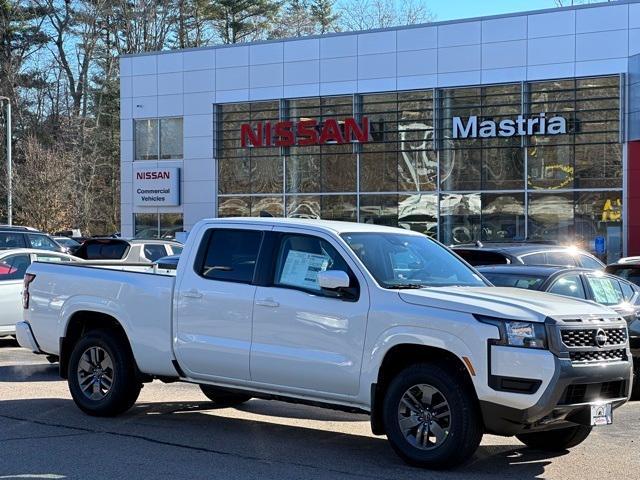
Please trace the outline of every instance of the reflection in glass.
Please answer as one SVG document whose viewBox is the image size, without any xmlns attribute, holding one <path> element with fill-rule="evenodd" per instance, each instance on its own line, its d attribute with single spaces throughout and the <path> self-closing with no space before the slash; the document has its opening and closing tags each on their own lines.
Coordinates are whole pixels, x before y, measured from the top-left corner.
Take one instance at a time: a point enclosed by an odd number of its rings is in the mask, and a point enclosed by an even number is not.
<svg viewBox="0 0 640 480">
<path fill-rule="evenodd" d="M 286 193 L 309 193 L 321 191 L 320 174 L 320 157 L 312 155 L 296 155 L 286 157 Z"/>
<path fill-rule="evenodd" d="M 545 194 L 537 194 L 529 194 L 528 216 L 528 232 L 529 240 L 540 240 L 551 241 L 555 240 L 564 243 L 571 243 L 574 238 L 574 199 L 572 193 Z"/>
<path fill-rule="evenodd" d="M 239 196 L 235 197 L 219 197 L 218 202 L 218 217 L 245 217 L 250 216 L 250 206 L 251 202 L 250 197 L 242 197 Z"/>
<path fill-rule="evenodd" d="M 156 238 L 158 234 L 158 213 L 134 213 L 134 236 L 137 238 Z"/>
<path fill-rule="evenodd" d="M 360 200 L 360 222 L 364 223 L 385 225 L 390 226 L 397 226 L 398 222 L 398 195 L 361 195 Z"/>
<path fill-rule="evenodd" d="M 321 198 L 321 218 L 329 220 L 344 221 L 349 221 L 354 222 L 357 220 L 356 211 L 356 195 L 323 195 Z"/>
<path fill-rule="evenodd" d="M 398 226 L 411 230 L 419 232 L 437 239 L 438 231 L 438 198 L 437 194 L 415 194 L 413 195 L 400 195 L 398 200 Z"/>
<path fill-rule="evenodd" d="M 595 242 L 595 237 L 600 236 L 605 238 L 606 256 L 601 259 L 608 263 L 612 263 L 622 256 L 622 191 L 613 191 L 611 192 L 584 192 L 576 193 L 575 200 L 575 216 L 574 223 L 576 242 L 585 249 L 594 252 Z"/>
<path fill-rule="evenodd" d="M 158 121 L 153 119 L 143 119 L 139 120 L 135 120 L 135 160 L 151 160 L 158 159 Z"/>
<path fill-rule="evenodd" d="M 160 159 L 183 159 L 183 118 L 165 118 L 160 120 Z"/>
<path fill-rule="evenodd" d="M 286 207 L 287 217 L 300 218 L 306 218 L 317 219 L 321 218 L 320 195 L 297 195 L 295 196 L 286 196 Z"/>
<path fill-rule="evenodd" d="M 279 196 L 270 196 L 260 197 L 256 196 L 251 198 L 251 216 L 256 217 L 265 216 L 282 217 L 284 216 L 284 202 L 283 198 L 280 194 Z"/>
<path fill-rule="evenodd" d="M 251 157 L 251 183 L 252 193 L 278 193 L 283 191 L 283 162 L 280 156 L 272 157 Z"/>
<path fill-rule="evenodd" d="M 524 193 L 493 194 L 491 193 L 482 193 L 482 215 L 481 219 L 482 223 L 481 236 L 482 241 L 498 242 L 507 241 L 521 241 L 525 240 L 525 218 Z"/>
<path fill-rule="evenodd" d="M 440 229 L 443 243 L 448 245 L 469 243 L 480 239 L 480 228 L 481 198 L 479 193 L 473 194 L 447 194 L 441 195 L 440 206 Z"/>
<path fill-rule="evenodd" d="M 159 216 L 159 238 L 175 238 L 175 233 L 183 231 L 183 215 L 180 213 L 160 213 Z"/>
<path fill-rule="evenodd" d="M 250 193 L 250 159 L 246 157 L 244 158 L 221 158 L 218 160 L 219 180 L 219 194 L 240 193 Z"/>
<path fill-rule="evenodd" d="M 533 189 L 562 189 L 573 188 L 574 184 L 573 145 L 556 145 L 554 146 L 532 146 L 527 149 L 528 159 L 528 179 L 529 187 Z"/>
</svg>

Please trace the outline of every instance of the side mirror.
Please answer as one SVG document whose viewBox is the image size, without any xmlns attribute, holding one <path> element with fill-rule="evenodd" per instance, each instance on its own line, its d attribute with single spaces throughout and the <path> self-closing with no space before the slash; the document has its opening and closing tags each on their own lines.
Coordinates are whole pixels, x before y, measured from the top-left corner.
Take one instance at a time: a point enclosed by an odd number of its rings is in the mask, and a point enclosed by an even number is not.
<svg viewBox="0 0 640 480">
<path fill-rule="evenodd" d="M 341 288 L 348 288 L 350 284 L 350 279 L 347 273 L 343 271 L 337 270 L 329 270 L 318 272 L 317 277 L 319 286 L 323 289 L 332 290 L 337 290 Z"/>
</svg>

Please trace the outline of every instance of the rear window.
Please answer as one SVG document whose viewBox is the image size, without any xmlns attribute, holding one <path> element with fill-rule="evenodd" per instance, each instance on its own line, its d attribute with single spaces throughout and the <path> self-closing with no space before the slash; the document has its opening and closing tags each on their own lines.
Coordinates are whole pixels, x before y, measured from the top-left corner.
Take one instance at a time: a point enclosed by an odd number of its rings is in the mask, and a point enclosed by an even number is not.
<svg viewBox="0 0 640 480">
<path fill-rule="evenodd" d="M 463 249 L 454 249 L 453 251 L 470 264 L 474 266 L 510 264 L 510 263 L 506 256 L 498 252 L 477 250 L 471 249 L 467 250 Z"/>
<path fill-rule="evenodd" d="M 547 278 L 545 277 L 531 275 L 508 273 L 486 272 L 481 272 L 483 276 L 489 280 L 493 285 L 503 287 L 512 287 L 533 290 L 538 290 Z"/>
<path fill-rule="evenodd" d="M 109 243 L 95 242 L 90 242 L 82 247 L 82 251 L 77 254 L 80 258 L 91 260 L 119 260 L 124 257 L 128 249 L 128 244 L 124 242 L 113 242 Z"/>
<path fill-rule="evenodd" d="M 23 234 L 19 233 L 4 232 L 0 234 L 0 250 L 5 249 L 23 248 L 26 247 Z"/>
<path fill-rule="evenodd" d="M 262 238 L 262 231 L 220 229 L 210 231 L 203 263 L 198 272 L 202 277 L 213 280 L 248 283 L 252 282 Z"/>
<path fill-rule="evenodd" d="M 40 249 L 47 250 L 56 251 L 60 248 L 55 242 L 45 235 L 37 234 L 28 234 L 28 238 L 30 243 L 30 246 L 35 249 Z"/>
</svg>

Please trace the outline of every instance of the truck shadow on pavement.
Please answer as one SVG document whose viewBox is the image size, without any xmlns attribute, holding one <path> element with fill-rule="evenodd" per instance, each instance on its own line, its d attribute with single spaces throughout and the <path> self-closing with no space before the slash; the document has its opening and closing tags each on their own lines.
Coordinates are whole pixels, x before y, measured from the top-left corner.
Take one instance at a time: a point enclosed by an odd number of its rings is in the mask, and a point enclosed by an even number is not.
<svg viewBox="0 0 640 480">
<path fill-rule="evenodd" d="M 58 364 L 28 364 L 26 365 L 18 365 L 0 366 L 0 382 L 33 382 L 56 381 L 61 381 L 58 373 L 59 369 Z"/>
<path fill-rule="evenodd" d="M 148 454 L 143 463 L 152 464 L 166 460 L 166 447 L 212 455 L 207 463 L 214 473 L 217 466 L 240 460 L 247 463 L 247 469 L 254 462 L 291 468 L 309 468 L 327 473 L 329 479 L 353 476 L 394 480 L 422 478 L 468 479 L 472 478 L 531 479 L 540 477 L 555 456 L 562 455 L 530 450 L 507 438 L 499 444 L 483 445 L 466 465 L 451 471 L 437 472 L 423 471 L 405 465 L 392 451 L 385 438 L 368 436 L 364 427 L 353 422 L 366 422 L 367 416 L 328 411 L 318 416 L 316 408 L 258 400 L 249 401 L 241 411 L 233 409 L 214 409 L 212 403 L 206 401 L 162 403 L 139 403 L 124 415 L 114 418 L 96 418 L 83 415 L 70 399 L 50 398 L 40 399 L 0 400 L 0 427 L 5 422 L 22 432 L 33 431 L 36 436 L 39 429 L 57 428 L 68 434 L 78 433 L 85 443 L 93 435 L 108 435 L 142 444 Z M 335 426 L 345 420 L 345 416 L 352 416 L 352 427 Z M 291 423 L 302 417 L 313 420 L 302 425 Z M 109 453 L 116 462 L 119 451 Z M 296 411 L 294 415 L 285 415 L 287 409 Z"/>
</svg>

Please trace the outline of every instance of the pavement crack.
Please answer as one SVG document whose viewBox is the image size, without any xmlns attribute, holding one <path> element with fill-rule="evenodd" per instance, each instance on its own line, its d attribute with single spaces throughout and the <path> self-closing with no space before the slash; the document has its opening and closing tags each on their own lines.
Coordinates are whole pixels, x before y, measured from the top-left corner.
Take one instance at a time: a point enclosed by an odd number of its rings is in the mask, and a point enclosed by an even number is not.
<svg viewBox="0 0 640 480">
<path fill-rule="evenodd" d="M 89 432 L 83 432 L 79 433 L 62 434 L 54 435 L 50 435 L 32 436 L 14 437 L 2 439 L 0 440 L 3 442 L 23 440 L 46 439 L 54 438 L 73 437 L 78 436 L 89 435 Z"/>
<path fill-rule="evenodd" d="M 100 434 L 105 434 L 120 437 L 140 440 L 159 445 L 180 448 L 192 451 L 207 453 L 245 460 L 256 461 L 268 465 L 276 464 L 280 465 L 301 467 L 331 473 L 349 476 L 355 478 L 364 478 L 369 479 L 374 478 L 380 480 L 394 480 L 392 477 L 372 476 L 369 474 L 363 474 L 300 462 L 267 459 L 262 457 L 215 449 L 195 446 L 174 442 L 156 439 L 142 435 L 104 430 L 93 429 L 85 427 L 71 426 L 27 418 L 22 418 L 4 414 L 0 414 L 0 418 L 5 418 L 10 420 L 21 421 L 38 425 L 50 427 L 55 427 L 80 431 L 85 433 Z M 66 436 L 75 436 L 72 434 Z"/>
</svg>

